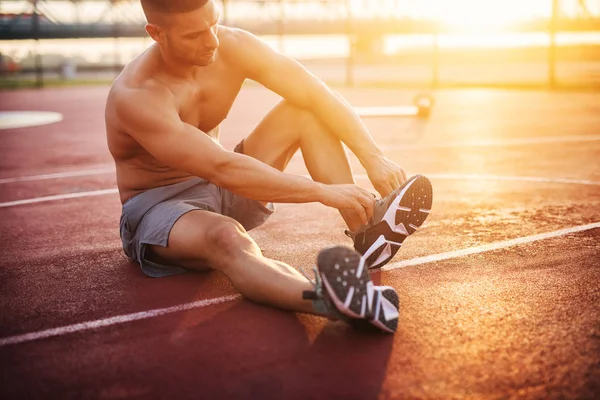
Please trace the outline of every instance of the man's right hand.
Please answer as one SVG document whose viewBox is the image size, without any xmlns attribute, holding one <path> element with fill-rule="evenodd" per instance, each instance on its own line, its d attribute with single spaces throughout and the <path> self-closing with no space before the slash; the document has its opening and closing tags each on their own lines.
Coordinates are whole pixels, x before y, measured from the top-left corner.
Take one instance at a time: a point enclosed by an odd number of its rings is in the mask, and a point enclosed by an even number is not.
<svg viewBox="0 0 600 400">
<path fill-rule="evenodd" d="M 321 203 L 339 210 L 354 211 L 359 215 L 363 224 L 367 224 L 371 219 L 373 215 L 373 208 L 375 201 L 373 194 L 366 190 L 353 184 L 334 184 L 330 185 L 323 185 L 323 194 Z"/>
</svg>

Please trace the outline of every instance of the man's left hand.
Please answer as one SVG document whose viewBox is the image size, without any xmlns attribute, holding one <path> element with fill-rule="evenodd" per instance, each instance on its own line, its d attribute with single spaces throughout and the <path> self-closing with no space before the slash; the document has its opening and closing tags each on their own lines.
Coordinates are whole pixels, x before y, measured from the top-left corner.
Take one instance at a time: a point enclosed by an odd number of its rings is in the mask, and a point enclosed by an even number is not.
<svg viewBox="0 0 600 400">
<path fill-rule="evenodd" d="M 370 180 L 374 187 L 384 199 L 385 197 L 394 190 L 402 185 L 407 180 L 405 172 L 403 169 L 391 160 L 384 156 L 378 156 L 374 161 L 369 164 L 366 168 L 367 173 Z"/>
</svg>

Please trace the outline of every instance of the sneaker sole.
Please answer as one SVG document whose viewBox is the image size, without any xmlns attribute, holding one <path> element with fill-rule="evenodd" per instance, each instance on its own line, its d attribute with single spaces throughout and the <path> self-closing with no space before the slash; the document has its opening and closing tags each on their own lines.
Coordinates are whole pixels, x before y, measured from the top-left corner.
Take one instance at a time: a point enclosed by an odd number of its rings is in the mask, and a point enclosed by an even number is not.
<svg viewBox="0 0 600 400">
<path fill-rule="evenodd" d="M 352 318 L 366 318 L 372 314 L 371 305 L 375 294 L 368 270 L 364 265 L 364 258 L 350 248 L 343 246 L 336 246 L 324 250 L 319 253 L 317 260 L 317 264 L 320 276 L 331 300 L 341 313 Z"/>
<path fill-rule="evenodd" d="M 351 319 L 349 322 L 351 326 L 360 331 L 368 332 L 376 330 L 388 333 L 395 333 L 398 327 L 399 317 L 399 299 L 396 291 L 392 287 L 386 286 L 381 287 L 375 286 L 374 305 L 375 312 L 372 319 Z"/>
<path fill-rule="evenodd" d="M 405 183 L 386 211 L 381 221 L 362 234 L 376 235 L 377 239 L 367 248 L 363 249 L 355 244 L 355 248 L 366 258 L 366 264 L 371 268 L 379 268 L 388 263 L 395 255 L 406 238 L 411 235 L 423 224 L 430 212 L 433 201 L 433 189 L 430 180 L 421 175 L 417 175 Z M 365 237 L 357 236 L 354 243 L 360 243 Z"/>
<path fill-rule="evenodd" d="M 373 305 L 374 313 L 373 320 L 370 321 L 371 324 L 383 331 L 391 333 L 395 332 L 398 326 L 399 312 L 399 299 L 396 290 L 388 286 L 376 286 L 375 290 L 374 307 Z"/>
</svg>

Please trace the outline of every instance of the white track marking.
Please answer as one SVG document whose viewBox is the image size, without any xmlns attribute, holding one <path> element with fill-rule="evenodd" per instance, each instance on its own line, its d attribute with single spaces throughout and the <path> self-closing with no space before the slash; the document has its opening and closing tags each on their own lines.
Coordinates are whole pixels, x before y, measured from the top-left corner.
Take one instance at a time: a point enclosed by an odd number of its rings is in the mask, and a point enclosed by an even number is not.
<svg viewBox="0 0 600 400">
<path fill-rule="evenodd" d="M 397 145 L 380 146 L 384 149 L 393 150 L 423 149 L 446 148 L 488 147 L 497 147 L 521 145 L 533 144 L 552 143 L 586 142 L 596 141 L 600 141 L 600 135 L 573 135 L 571 136 L 567 136 L 519 138 L 499 140 L 471 141 L 434 144 Z"/>
<path fill-rule="evenodd" d="M 585 185 L 600 186 L 600 181 L 596 181 L 562 178 L 550 178 L 526 176 L 512 176 L 490 175 L 464 174 L 429 174 L 431 175 L 424 174 L 426 176 L 437 179 L 462 180 L 466 179 L 469 180 L 486 180 L 509 181 L 521 181 L 532 182 L 553 183 L 574 184 Z"/>
<path fill-rule="evenodd" d="M 600 186 L 600 181 L 595 181 L 560 178 L 548 178 L 538 177 L 516 176 L 482 175 L 478 175 L 468 174 L 464 175 L 460 174 L 422 174 L 428 177 L 434 179 L 465 180 L 487 180 L 510 181 L 538 182 L 549 183 L 575 184 L 595 186 Z M 36 203 L 46 202 L 65 199 L 78 198 L 119 193 L 117 188 L 101 190 L 73 193 L 40 197 L 0 203 L 0 208 Z M 366 179 L 369 177 L 365 174 L 355 174 L 354 177 L 358 179 Z M 301 175 L 309 178 L 309 175 Z"/>
<path fill-rule="evenodd" d="M 153 318 L 166 314 L 214 305 L 233 301 L 239 299 L 240 295 L 228 296 L 188 303 L 166 308 L 150 310 L 136 313 L 123 315 L 71 325 L 25 334 L 7 337 L 0 339 L 0 347 L 10 345 L 27 342 L 89 330 L 125 323 L 137 320 Z M 381 270 L 389 270 L 446 260 L 459 257 L 501 249 L 521 244 L 558 237 L 574 233 L 600 228 L 600 222 L 568 228 L 546 233 L 503 241 L 475 247 L 407 260 L 387 265 Z M 367 284 L 367 303 L 372 304 L 374 288 L 371 280 Z"/>
<path fill-rule="evenodd" d="M 478 141 L 459 143 L 454 143 L 407 145 L 390 146 L 384 147 L 390 149 L 415 149 L 465 147 L 483 147 L 500 146 L 524 144 L 551 143 L 580 142 L 600 141 L 600 135 L 574 135 L 570 136 L 541 137 L 535 138 L 518 138 L 503 140 L 498 140 Z M 0 179 L 0 183 L 5 183 L 19 181 L 30 181 L 46 179 L 56 179 L 65 177 L 93 175 L 98 174 L 99 169 L 92 169 L 85 171 L 81 171 L 75 175 L 69 175 L 69 173 L 62 173 L 39 175 L 24 177 L 10 178 Z M 114 167 L 109 169 L 108 165 L 104 173 L 109 173 L 114 172 Z M 301 158 L 300 151 L 294 154 L 296 158 Z M 595 185 L 600 185 L 600 182 L 589 183 Z M 566 182 L 570 184 L 576 182 Z M 50 177 L 45 176 L 57 175 Z M 59 175 L 66 174 L 63 176 Z"/>
<path fill-rule="evenodd" d="M 417 106 L 363 106 L 361 107 L 355 107 L 354 109 L 357 114 L 361 117 L 403 117 L 401 116 L 415 117 L 418 115 L 419 109 Z"/>
<path fill-rule="evenodd" d="M 0 339 L 0 347 L 10 345 L 27 342 L 79 332 L 126 323 L 139 320 L 152 318 L 167 314 L 195 309 L 233 301 L 241 298 L 240 294 L 203 300 L 187 303 L 166 308 L 155 309 L 151 310 L 128 314 L 91 321 L 50 329 L 31 333 L 13 336 Z"/>
<path fill-rule="evenodd" d="M 580 185 L 600 186 L 600 181 L 595 181 L 564 178 L 550 178 L 526 176 L 509 176 L 480 174 L 437 174 L 421 173 L 426 177 L 434 179 L 449 180 L 485 180 L 508 181 L 536 182 L 547 183 L 573 184 Z M 368 179 L 368 174 L 355 174 L 354 177 L 358 179 Z M 423 210 L 421 211 L 425 212 L 428 210 Z"/>
<path fill-rule="evenodd" d="M 72 193 L 40 197 L 20 200 L 0 203 L 0 208 L 4 208 L 9 207 L 29 204 L 59 200 L 77 198 L 95 196 L 105 195 L 118 193 L 118 189 L 112 188 L 113 189 L 108 189 L 92 191 Z"/>
<path fill-rule="evenodd" d="M 13 129 L 38 126 L 59 122 L 63 120 L 63 115 L 57 112 L 35 111 L 0 111 L 0 130 Z"/>
<path fill-rule="evenodd" d="M 112 168 L 99 168 L 97 169 L 92 169 L 86 170 L 65 172 L 53 173 L 37 175 L 17 177 L 8 178 L 0 179 L 0 184 L 4 184 L 18 182 L 23 182 L 43 180 L 57 179 L 73 177 L 81 177 L 105 174 L 114 173 L 116 169 Z"/>
<path fill-rule="evenodd" d="M 541 182 L 562 183 L 593 185 L 600 185 L 600 181 L 595 181 L 561 178 L 550 178 L 538 177 L 516 176 L 480 175 L 442 174 L 425 174 L 422 175 L 435 177 L 441 179 L 470 179 L 478 179 L 517 180 Z M 0 178 L 0 184 L 4 184 L 16 182 L 21 182 L 43 180 L 57 179 L 73 177 L 81 177 L 112 173 L 116 172 L 114 168 L 106 167 L 79 171 L 63 172 L 35 175 L 4 178 Z M 355 174 L 355 178 L 367 178 L 367 174 Z M 304 173 L 304 177 L 310 178 L 310 175 Z"/>
<path fill-rule="evenodd" d="M 600 228 L 600 222 L 594 223 L 567 228 L 545 233 L 539 234 L 507 240 L 483 245 L 464 249 L 415 258 L 389 264 L 380 269 L 384 271 L 413 266 L 429 263 L 447 260 L 455 258 L 497 250 L 547 239 L 559 237 L 571 234 Z"/>
</svg>

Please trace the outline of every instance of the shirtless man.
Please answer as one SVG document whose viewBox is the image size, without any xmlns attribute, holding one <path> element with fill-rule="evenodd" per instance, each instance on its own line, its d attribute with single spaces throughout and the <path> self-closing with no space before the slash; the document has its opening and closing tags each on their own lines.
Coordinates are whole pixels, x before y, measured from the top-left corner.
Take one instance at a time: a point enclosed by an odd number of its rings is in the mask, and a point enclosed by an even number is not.
<svg viewBox="0 0 600 400">
<path fill-rule="evenodd" d="M 148 22 L 145 29 L 156 43 L 130 62 L 115 81 L 107 100 L 106 113 L 107 142 L 116 164 L 118 186 L 123 207 L 120 232 L 124 251 L 148 276 L 157 277 L 210 268 L 224 273 L 239 292 L 252 301 L 292 311 L 311 313 L 358 324 L 366 322 L 389 333 L 397 330 L 398 298 L 394 288 L 374 286 L 367 269 L 381 267 L 392 258 L 405 238 L 424 222 L 431 206 L 431 184 L 421 175 L 407 180 L 403 169 L 384 156 L 350 105 L 294 60 L 276 52 L 248 32 L 218 25 L 219 13 L 213 0 L 140 0 Z M 275 203 L 319 202 L 339 210 L 349 229 L 345 232 L 354 240 L 354 249 L 340 245 L 323 250 L 318 256 L 314 282 L 287 264 L 264 257 L 247 231 L 264 223 L 273 212 Z M 219 129 L 246 79 L 254 80 L 284 98 L 232 152 L 219 145 Z M 382 199 L 377 202 L 369 191 L 356 186 L 342 142 L 357 156 Z M 299 148 L 312 179 L 284 173 L 287 163 Z"/>
</svg>

